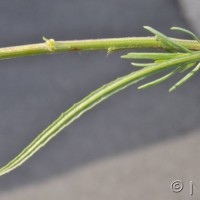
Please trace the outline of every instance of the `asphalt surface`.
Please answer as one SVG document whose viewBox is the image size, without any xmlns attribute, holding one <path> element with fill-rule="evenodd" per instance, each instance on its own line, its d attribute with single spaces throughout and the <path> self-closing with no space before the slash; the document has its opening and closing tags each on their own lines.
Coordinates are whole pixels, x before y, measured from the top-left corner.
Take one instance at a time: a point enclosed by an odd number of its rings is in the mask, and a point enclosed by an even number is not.
<svg viewBox="0 0 200 200">
<path fill-rule="evenodd" d="M 197 174 L 200 161 L 197 155 L 198 149 L 198 135 L 200 114 L 198 109 L 200 100 L 198 75 L 180 89 L 173 93 L 168 93 L 168 88 L 181 77 L 175 77 L 165 83 L 147 90 L 137 91 L 136 86 L 131 87 L 105 101 L 66 129 L 43 149 L 21 167 L 9 174 L 0 178 L 0 199 L 82 199 L 148 199 L 180 199 L 187 193 L 180 193 L 176 195 L 170 190 L 170 184 L 173 180 L 180 179 L 187 182 Z M 133 69 L 129 62 L 120 59 L 120 55 L 127 51 L 107 56 L 105 52 L 72 53 L 22 58 L 1 61 L 0 84 L 1 93 L 0 104 L 0 165 L 2 166 L 17 154 L 45 128 L 65 110 L 95 89 L 119 76 L 129 73 Z M 168 29 L 172 26 L 179 26 L 191 29 L 194 25 L 185 9 L 186 1 L 180 6 L 177 1 L 171 0 L 133 1 L 129 0 L 117 1 L 112 0 L 92 1 L 37 1 L 14 1 L 9 0 L 1 2 L 0 10 L 1 38 L 0 45 L 5 46 L 41 42 L 43 36 L 60 40 L 136 36 L 152 35 L 142 28 L 143 25 L 149 25 L 171 36 L 178 37 L 186 37 L 182 34 L 174 33 Z M 197 185 L 199 180 L 194 180 Z"/>
</svg>

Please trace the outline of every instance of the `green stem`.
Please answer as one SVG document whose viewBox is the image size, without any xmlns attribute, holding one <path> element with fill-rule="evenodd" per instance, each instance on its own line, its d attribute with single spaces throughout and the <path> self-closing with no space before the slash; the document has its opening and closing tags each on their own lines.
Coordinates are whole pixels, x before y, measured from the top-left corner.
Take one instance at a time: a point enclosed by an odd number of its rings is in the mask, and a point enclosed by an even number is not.
<svg viewBox="0 0 200 200">
<path fill-rule="evenodd" d="M 153 67 L 144 68 L 135 72 L 133 72 L 125 76 L 119 78 L 103 86 L 92 93 L 76 104 L 70 108 L 65 112 L 54 122 L 46 129 L 29 145 L 15 158 L 7 164 L 7 165 L 0 169 L 0 176 L 7 173 L 11 171 L 22 164 L 34 154 L 60 132 L 87 111 L 94 107 L 98 104 L 114 94 L 139 81 L 150 76 L 151 75 L 167 69 L 171 67 L 175 67 L 181 65 L 185 63 L 195 62 L 200 60 L 200 52 L 194 52 L 193 54 L 184 56 L 185 57 L 171 59 L 165 62 L 152 66 Z"/>
<path fill-rule="evenodd" d="M 163 49 L 167 50 L 170 48 L 158 40 L 154 37 L 128 37 L 126 38 L 121 38 L 103 39 L 85 40 L 63 41 L 55 41 L 52 39 L 49 40 L 44 38 L 46 42 L 42 43 L 25 45 L 19 46 L 8 47 L 0 48 L 0 60 L 5 59 L 19 57 L 36 55 L 43 54 L 49 54 L 61 52 L 76 51 L 86 51 L 105 50 L 110 53 L 116 50 L 133 49 L 143 49 L 148 48 Z M 180 44 L 189 49 L 194 50 L 200 50 L 200 45 L 197 41 L 191 40 L 185 40 L 170 38 L 175 42 Z"/>
</svg>

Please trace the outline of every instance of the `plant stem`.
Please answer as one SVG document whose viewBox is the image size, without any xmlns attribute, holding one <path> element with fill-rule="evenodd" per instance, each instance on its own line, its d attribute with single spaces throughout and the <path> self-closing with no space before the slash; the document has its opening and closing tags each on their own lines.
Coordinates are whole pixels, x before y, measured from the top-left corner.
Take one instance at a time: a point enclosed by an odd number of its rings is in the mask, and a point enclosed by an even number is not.
<svg viewBox="0 0 200 200">
<path fill-rule="evenodd" d="M 43 43 L 25 45 L 9 47 L 0 48 L 0 59 L 6 59 L 18 57 L 29 56 L 43 54 L 49 54 L 62 52 L 75 51 L 88 51 L 105 50 L 109 53 L 117 50 L 134 49 L 145 49 L 149 48 L 162 49 L 169 50 L 169 47 L 159 41 L 157 41 L 155 37 L 129 37 L 125 38 L 121 38 L 103 39 L 85 40 L 63 41 L 55 41 L 52 39 L 43 39 L 47 41 Z M 191 40 L 185 40 L 170 38 L 174 41 L 180 44 L 189 49 L 194 50 L 200 50 L 200 45 L 197 41 Z"/>
</svg>

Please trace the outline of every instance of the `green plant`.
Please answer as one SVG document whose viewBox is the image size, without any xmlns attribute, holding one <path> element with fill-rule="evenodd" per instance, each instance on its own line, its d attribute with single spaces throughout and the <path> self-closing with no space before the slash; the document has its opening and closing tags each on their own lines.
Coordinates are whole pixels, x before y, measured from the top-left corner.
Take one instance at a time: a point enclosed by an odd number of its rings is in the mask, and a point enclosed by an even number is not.
<svg viewBox="0 0 200 200">
<path fill-rule="evenodd" d="M 121 57 L 125 59 L 138 60 L 153 60 L 149 63 L 139 63 L 133 62 L 132 65 L 142 68 L 125 76 L 119 78 L 107 84 L 96 90 L 74 105 L 65 112 L 39 135 L 33 142 L 29 145 L 17 156 L 0 170 L 0 175 L 6 174 L 22 164 L 60 132 L 84 113 L 107 98 L 133 84 L 161 72 L 168 71 L 166 75 L 162 77 L 138 87 L 138 89 L 143 89 L 160 83 L 166 80 L 176 73 L 183 73 L 192 68 L 184 77 L 171 87 L 169 91 L 172 91 L 176 89 L 197 73 L 200 68 L 200 64 L 198 63 L 200 60 L 200 41 L 193 33 L 185 29 L 174 27 L 171 29 L 181 31 L 190 35 L 194 40 L 183 40 L 170 38 L 150 27 L 143 27 L 153 33 L 156 37 L 144 37 L 109 39 L 93 40 L 69 41 L 61 42 L 50 39 L 43 38 L 45 43 L 21 46 L 5 48 L 0 48 L 0 59 L 12 58 L 14 57 L 61 52 L 70 51 L 102 50 L 107 50 L 109 54 L 117 50 L 128 49 L 150 48 L 165 50 L 169 52 L 147 53 L 129 53 Z"/>
</svg>

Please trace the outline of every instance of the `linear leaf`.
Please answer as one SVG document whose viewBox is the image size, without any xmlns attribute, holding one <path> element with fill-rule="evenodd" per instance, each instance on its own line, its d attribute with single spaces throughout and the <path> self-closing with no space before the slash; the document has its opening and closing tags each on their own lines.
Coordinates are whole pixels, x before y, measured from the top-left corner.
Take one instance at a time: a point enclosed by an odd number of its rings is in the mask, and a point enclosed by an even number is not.
<svg viewBox="0 0 200 200">
<path fill-rule="evenodd" d="M 182 85 L 187 81 L 199 71 L 200 67 L 200 62 L 196 67 L 185 76 L 173 86 L 169 89 L 169 92 L 171 92 L 175 90 Z"/>
<path fill-rule="evenodd" d="M 185 47 L 173 41 L 168 37 L 156 30 L 151 27 L 147 26 L 144 26 L 144 28 L 148 30 L 154 34 L 155 34 L 157 38 L 161 40 L 162 43 L 163 41 L 163 43 L 171 48 L 179 49 L 180 50 L 184 52 L 190 53 L 193 51 L 191 51 Z"/>
<path fill-rule="evenodd" d="M 154 86 L 166 80 L 176 73 L 179 69 L 180 71 L 180 67 L 177 67 L 176 69 L 164 76 L 155 80 L 145 84 L 138 87 L 138 89 L 143 89 L 148 88 L 152 86 Z"/>
<path fill-rule="evenodd" d="M 132 62 L 131 65 L 138 67 L 148 67 L 154 65 L 156 63 L 136 63 Z"/>
<path fill-rule="evenodd" d="M 177 30 L 185 33 L 192 37 L 193 39 L 198 41 L 200 44 L 200 40 L 199 39 L 195 34 L 188 30 L 183 28 L 177 27 L 171 27 L 171 30 Z"/>
<path fill-rule="evenodd" d="M 189 53 L 128 53 L 128 54 L 121 56 L 121 58 L 128 59 L 144 59 L 159 60 L 165 60 L 172 59 L 172 58 L 184 56 L 189 55 Z"/>
<path fill-rule="evenodd" d="M 182 73 L 189 69 L 197 63 L 189 63 L 184 66 L 183 67 L 180 71 Z"/>
</svg>

